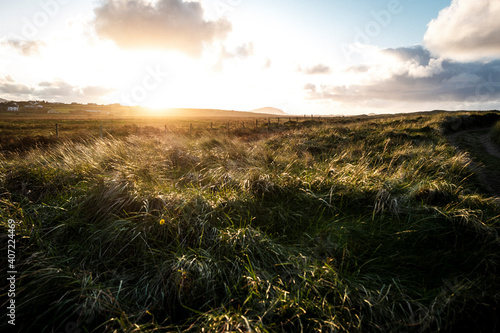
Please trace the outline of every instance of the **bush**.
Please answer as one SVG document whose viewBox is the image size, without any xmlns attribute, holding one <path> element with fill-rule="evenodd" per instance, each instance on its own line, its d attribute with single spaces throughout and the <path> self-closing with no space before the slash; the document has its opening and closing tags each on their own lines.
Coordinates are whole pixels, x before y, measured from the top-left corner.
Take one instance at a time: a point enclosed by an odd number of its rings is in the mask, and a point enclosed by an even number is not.
<svg viewBox="0 0 500 333">
<path fill-rule="evenodd" d="M 500 114 L 496 112 L 487 112 L 489 113 L 467 114 L 456 116 L 449 116 L 445 118 L 441 125 L 441 126 L 445 134 L 466 130 L 490 126 L 493 123 L 500 120 Z"/>
</svg>

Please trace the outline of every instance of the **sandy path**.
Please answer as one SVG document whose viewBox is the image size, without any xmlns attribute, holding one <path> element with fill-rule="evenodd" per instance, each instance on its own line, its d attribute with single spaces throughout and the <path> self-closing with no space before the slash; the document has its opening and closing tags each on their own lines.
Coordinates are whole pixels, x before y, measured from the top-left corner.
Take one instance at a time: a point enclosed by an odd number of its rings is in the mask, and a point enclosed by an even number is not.
<svg viewBox="0 0 500 333">
<path fill-rule="evenodd" d="M 493 174 L 477 163 L 471 160 L 471 164 L 475 173 L 477 174 L 480 180 L 483 185 L 491 194 L 495 196 L 500 200 L 500 180 L 497 176 Z M 479 135 L 480 141 L 483 147 L 483 152 L 500 159 L 500 148 L 495 144 L 492 141 L 489 133 Z M 471 130 L 461 131 L 447 136 L 449 141 L 456 149 L 461 150 L 467 151 L 460 146 L 458 139 L 458 137 L 462 136 L 465 134 L 470 134 L 483 132 L 488 129 L 475 129 Z M 500 170 L 500 160 L 497 168 Z"/>
</svg>

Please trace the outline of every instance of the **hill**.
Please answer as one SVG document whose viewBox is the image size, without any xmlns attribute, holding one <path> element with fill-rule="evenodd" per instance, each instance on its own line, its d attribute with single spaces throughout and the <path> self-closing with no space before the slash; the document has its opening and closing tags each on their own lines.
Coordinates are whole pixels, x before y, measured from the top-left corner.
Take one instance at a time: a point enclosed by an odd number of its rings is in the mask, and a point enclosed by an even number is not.
<svg viewBox="0 0 500 333">
<path fill-rule="evenodd" d="M 214 118 L 239 118 L 258 117 L 281 114 L 285 114 L 285 113 L 279 110 L 271 108 L 262 108 L 263 112 L 257 112 L 249 111 L 251 112 L 230 110 L 210 109 L 179 108 L 170 108 L 157 115 L 165 116 L 178 117 Z M 142 111 L 136 110 L 144 114 L 144 110 L 140 110 Z M 282 112 L 283 113 L 276 113 L 276 111 Z M 269 112 L 264 112 L 268 109 Z"/>
<path fill-rule="evenodd" d="M 10 100 L 8 100 L 1 98 L 0 99 L 0 103 L 8 102 Z"/>
<path fill-rule="evenodd" d="M 279 109 L 271 107 L 262 107 L 264 108 L 255 109 L 248 112 L 256 113 L 260 113 L 276 115 L 287 115 L 287 113 Z"/>
</svg>

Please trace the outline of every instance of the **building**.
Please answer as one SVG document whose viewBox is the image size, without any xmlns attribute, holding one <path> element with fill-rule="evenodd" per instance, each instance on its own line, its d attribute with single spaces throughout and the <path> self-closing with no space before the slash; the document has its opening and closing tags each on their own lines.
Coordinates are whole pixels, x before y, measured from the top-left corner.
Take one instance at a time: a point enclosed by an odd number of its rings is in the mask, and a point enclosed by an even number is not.
<svg viewBox="0 0 500 333">
<path fill-rule="evenodd" d="M 43 106 L 37 103 L 39 102 L 36 101 L 30 101 L 29 103 L 24 106 L 27 108 L 43 108 Z"/>
<path fill-rule="evenodd" d="M 58 114 L 59 112 L 57 110 L 51 109 L 50 110 L 46 112 L 49 114 Z"/>
<path fill-rule="evenodd" d="M 9 103 L 7 106 L 7 111 L 15 111 L 13 112 L 19 111 L 19 106 L 15 103 Z"/>
</svg>

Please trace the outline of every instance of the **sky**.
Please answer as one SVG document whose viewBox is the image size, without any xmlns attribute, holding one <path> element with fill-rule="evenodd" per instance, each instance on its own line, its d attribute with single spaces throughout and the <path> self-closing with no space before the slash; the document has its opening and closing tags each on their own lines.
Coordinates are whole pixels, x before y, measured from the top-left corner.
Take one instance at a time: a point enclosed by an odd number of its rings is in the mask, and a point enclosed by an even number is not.
<svg viewBox="0 0 500 333">
<path fill-rule="evenodd" d="M 11 100 L 41 100 L 61 102 L 137 105 L 160 109 L 173 107 L 210 108 L 245 111 L 263 107 L 275 107 L 291 114 L 355 114 L 408 112 L 439 109 L 454 110 L 500 109 L 500 1 L 496 0 L 237 0 L 20 0 L 14 1 L 0 0 L 0 98 Z"/>
</svg>

